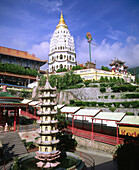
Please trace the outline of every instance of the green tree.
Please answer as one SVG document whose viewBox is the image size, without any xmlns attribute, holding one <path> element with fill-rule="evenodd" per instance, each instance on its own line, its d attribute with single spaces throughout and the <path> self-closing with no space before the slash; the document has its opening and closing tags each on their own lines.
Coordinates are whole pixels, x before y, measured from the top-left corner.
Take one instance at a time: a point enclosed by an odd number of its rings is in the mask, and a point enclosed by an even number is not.
<svg viewBox="0 0 139 170">
<path fill-rule="evenodd" d="M 91 80 L 87 80 L 85 81 L 84 82 L 85 86 L 88 87 L 88 86 L 91 82 Z"/>
<path fill-rule="evenodd" d="M 57 129 L 58 127 L 59 131 L 63 131 L 65 127 L 66 128 L 67 128 L 68 122 L 66 119 L 66 117 L 64 113 L 61 113 L 60 109 L 57 109 L 57 114 L 55 115 L 55 119 L 58 120 Z"/>
<path fill-rule="evenodd" d="M 107 67 L 103 66 L 102 65 L 101 70 L 109 71 L 111 70 Z"/>
</svg>

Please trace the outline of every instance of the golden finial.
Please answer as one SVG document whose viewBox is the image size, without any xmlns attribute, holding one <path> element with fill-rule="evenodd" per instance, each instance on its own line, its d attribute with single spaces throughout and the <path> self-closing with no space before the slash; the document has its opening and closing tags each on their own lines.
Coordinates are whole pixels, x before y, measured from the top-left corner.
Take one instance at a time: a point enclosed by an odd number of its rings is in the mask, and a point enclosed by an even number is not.
<svg viewBox="0 0 139 170">
<path fill-rule="evenodd" d="M 64 20 L 62 11 L 61 10 L 61 14 L 60 18 L 59 23 L 56 28 L 59 28 L 61 26 L 67 28 L 68 28 Z"/>
</svg>

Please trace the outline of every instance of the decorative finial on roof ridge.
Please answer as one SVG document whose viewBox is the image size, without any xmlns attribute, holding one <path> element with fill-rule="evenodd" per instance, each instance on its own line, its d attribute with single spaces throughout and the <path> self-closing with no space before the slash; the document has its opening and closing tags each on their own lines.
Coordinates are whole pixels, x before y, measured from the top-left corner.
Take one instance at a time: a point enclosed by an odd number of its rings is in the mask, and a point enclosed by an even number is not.
<svg viewBox="0 0 139 170">
<path fill-rule="evenodd" d="M 3 87 L 3 92 L 7 92 L 7 86 L 5 84 Z"/>
</svg>

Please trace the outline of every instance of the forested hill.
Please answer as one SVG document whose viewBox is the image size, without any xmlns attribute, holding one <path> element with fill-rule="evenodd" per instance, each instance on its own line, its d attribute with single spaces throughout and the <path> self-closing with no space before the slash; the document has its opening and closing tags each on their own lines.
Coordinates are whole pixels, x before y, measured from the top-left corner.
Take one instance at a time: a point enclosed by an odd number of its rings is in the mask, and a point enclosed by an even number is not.
<svg viewBox="0 0 139 170">
<path fill-rule="evenodd" d="M 136 77 L 139 73 L 139 67 L 132 67 L 134 68 L 129 68 L 127 71 L 133 74 L 135 73 Z M 134 72 L 134 70 L 135 70 L 135 71 Z"/>
</svg>

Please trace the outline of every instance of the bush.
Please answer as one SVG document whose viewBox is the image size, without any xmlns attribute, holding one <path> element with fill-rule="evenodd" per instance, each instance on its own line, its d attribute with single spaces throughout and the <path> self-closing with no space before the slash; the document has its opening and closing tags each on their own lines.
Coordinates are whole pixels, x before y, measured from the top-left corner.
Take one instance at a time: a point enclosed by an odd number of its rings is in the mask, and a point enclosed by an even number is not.
<svg viewBox="0 0 139 170">
<path fill-rule="evenodd" d="M 117 108 L 119 108 L 121 103 L 119 102 L 113 102 L 114 106 Z"/>
<path fill-rule="evenodd" d="M 104 96 L 105 99 L 109 98 L 107 97 L 109 96 Z"/>
<path fill-rule="evenodd" d="M 136 86 L 128 85 L 121 85 L 123 86 L 119 85 L 121 86 L 115 86 L 111 87 L 112 91 L 114 92 L 118 92 L 122 91 L 123 92 L 128 92 L 126 91 L 134 92 L 135 91 L 137 87 Z"/>
<path fill-rule="evenodd" d="M 66 72 L 68 70 L 65 68 L 61 68 L 56 71 L 57 73 L 60 72 Z"/>
<path fill-rule="evenodd" d="M 70 100 L 70 104 L 73 105 L 75 104 L 75 101 L 74 100 Z"/>
<path fill-rule="evenodd" d="M 135 108 L 139 107 L 139 101 L 131 101 L 130 104 L 131 104 L 133 108 Z"/>
<path fill-rule="evenodd" d="M 90 85 L 90 87 L 98 87 L 98 85 Z"/>
<path fill-rule="evenodd" d="M 134 113 L 132 112 L 126 112 L 127 115 L 131 115 L 134 116 Z"/>
<path fill-rule="evenodd" d="M 113 112 L 116 110 L 116 107 L 110 107 L 109 110 Z"/>
<path fill-rule="evenodd" d="M 104 106 L 104 102 L 98 102 L 98 106 Z"/>
<path fill-rule="evenodd" d="M 78 106 L 82 106 L 82 101 L 75 101 L 75 105 Z"/>
<path fill-rule="evenodd" d="M 122 104 L 124 108 L 126 108 L 130 107 L 130 102 L 125 102 L 127 101 L 120 103 Z"/>
<path fill-rule="evenodd" d="M 105 106 L 111 107 L 112 103 L 105 103 Z"/>
<path fill-rule="evenodd" d="M 88 87 L 88 86 L 91 82 L 91 80 L 87 80 L 85 81 L 84 82 L 85 86 Z"/>
<path fill-rule="evenodd" d="M 115 97 L 115 95 L 111 95 L 111 98 L 114 99 Z"/>
<path fill-rule="evenodd" d="M 124 97 L 127 98 L 131 99 L 132 98 L 139 98 L 139 93 L 134 93 L 130 94 L 125 94 Z"/>
<path fill-rule="evenodd" d="M 77 84 L 76 87 L 79 88 L 83 87 L 85 85 L 81 84 Z"/>
<path fill-rule="evenodd" d="M 90 102 L 86 101 L 82 101 L 82 105 L 85 106 L 89 106 L 90 104 Z"/>
<path fill-rule="evenodd" d="M 106 92 L 106 88 L 105 87 L 101 87 L 100 90 L 101 94 L 102 93 Z"/>
<path fill-rule="evenodd" d="M 102 83 L 101 82 L 100 87 L 108 87 L 108 84 Z"/>
<path fill-rule="evenodd" d="M 97 102 L 93 101 L 94 102 L 90 102 L 90 106 L 96 106 Z"/>
</svg>

